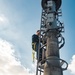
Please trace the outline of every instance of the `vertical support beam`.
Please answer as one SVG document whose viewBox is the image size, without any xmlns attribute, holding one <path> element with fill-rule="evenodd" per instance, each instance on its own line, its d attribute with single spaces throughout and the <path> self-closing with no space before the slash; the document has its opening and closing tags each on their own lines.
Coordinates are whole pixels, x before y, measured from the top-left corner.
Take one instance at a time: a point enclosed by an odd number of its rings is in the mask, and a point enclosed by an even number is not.
<svg viewBox="0 0 75 75">
<path fill-rule="evenodd" d="M 56 16 L 55 14 L 56 10 L 56 4 L 54 0 L 49 0 L 51 1 L 47 1 L 47 10 L 46 8 L 47 12 L 47 15 L 48 13 L 47 18 L 46 24 L 47 30 L 46 29 L 47 33 L 47 44 L 46 55 L 46 59 L 47 59 L 45 63 L 44 70 L 44 75 L 63 75 L 60 64 L 60 62 L 59 57 L 60 59 L 59 52 L 59 46 L 58 41 L 56 27 L 57 29 Z"/>
<path fill-rule="evenodd" d="M 44 68 L 44 75 L 63 75 L 63 70 L 66 70 L 68 66 L 68 63 L 65 61 L 61 59 L 60 58 L 59 49 L 60 49 L 64 46 L 65 42 L 65 40 L 61 33 L 62 32 L 63 32 L 64 27 L 60 21 L 58 19 L 59 12 L 58 11 L 61 5 L 62 1 L 63 0 L 42 0 L 42 2 L 41 2 L 43 10 L 42 15 L 41 25 L 40 30 L 45 30 L 43 31 L 44 33 L 44 34 L 43 36 L 41 32 L 41 34 L 43 38 L 42 39 L 46 44 L 45 49 L 46 47 L 46 52 L 45 56 L 46 54 L 45 58 L 47 58 L 43 60 L 45 61 Z M 65 62 L 66 66 L 64 68 L 63 65 Z M 43 42 L 42 44 L 44 45 Z M 45 42 L 44 40 L 45 38 Z"/>
</svg>

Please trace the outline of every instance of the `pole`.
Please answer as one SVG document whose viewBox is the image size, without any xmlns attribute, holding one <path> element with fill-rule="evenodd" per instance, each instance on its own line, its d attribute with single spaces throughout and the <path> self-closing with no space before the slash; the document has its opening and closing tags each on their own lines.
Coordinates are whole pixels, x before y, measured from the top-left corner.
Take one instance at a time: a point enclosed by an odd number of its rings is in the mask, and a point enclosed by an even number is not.
<svg viewBox="0 0 75 75">
<path fill-rule="evenodd" d="M 47 42 L 46 40 L 47 44 L 46 51 L 46 60 L 44 66 L 44 75 L 63 75 L 63 70 L 66 70 L 68 66 L 67 62 L 61 59 L 60 58 L 59 49 L 64 46 L 65 40 L 62 36 L 61 32 L 64 32 L 62 31 L 63 27 L 62 23 L 59 21 L 59 25 L 57 25 L 58 17 L 58 9 L 60 8 L 61 4 L 61 0 L 42 0 L 42 7 L 45 12 L 47 15 L 47 19 L 45 20 L 46 22 L 45 26 L 46 28 L 45 27 L 46 33 Z M 64 68 L 62 68 L 62 66 L 63 64 L 61 63 L 66 63 L 66 67 Z M 63 42 L 59 47 L 59 45 L 63 40 Z M 61 38 L 60 42 L 59 39 L 59 38 Z"/>
</svg>

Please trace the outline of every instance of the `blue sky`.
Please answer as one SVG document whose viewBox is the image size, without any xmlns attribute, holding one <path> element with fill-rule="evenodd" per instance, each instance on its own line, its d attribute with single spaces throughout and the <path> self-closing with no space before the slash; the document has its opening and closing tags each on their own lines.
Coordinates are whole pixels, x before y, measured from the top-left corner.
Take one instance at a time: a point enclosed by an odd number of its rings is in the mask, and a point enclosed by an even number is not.
<svg viewBox="0 0 75 75">
<path fill-rule="evenodd" d="M 67 1 L 63 1 L 62 8 L 63 13 L 62 11 L 63 15 L 63 18 L 62 16 L 65 26 L 65 34 L 64 35 L 66 36 L 64 36 L 66 40 L 66 43 L 64 48 L 66 48 L 66 50 L 63 50 L 67 52 L 67 58 L 65 59 L 69 59 L 67 60 L 71 59 L 72 55 L 74 55 L 75 54 L 74 50 L 75 46 L 74 47 L 75 42 L 75 38 L 74 40 L 75 36 L 74 30 L 75 32 L 74 28 L 75 30 L 75 24 L 74 26 L 75 22 L 75 13 L 74 15 L 75 11 L 74 7 L 75 7 L 74 5 L 75 1 L 74 0 L 70 1 L 66 0 Z"/>
<path fill-rule="evenodd" d="M 15 52 L 15 57 L 17 57 L 20 61 L 23 66 L 30 69 L 33 69 L 32 64 L 32 54 L 31 43 L 31 39 L 32 33 L 33 35 L 36 31 L 36 30 L 40 28 L 41 16 L 41 10 L 42 12 L 41 4 L 41 0 L 0 0 L 0 38 L 1 38 L 9 42 L 14 46 Z M 75 27 L 75 0 L 63 0 L 61 8 L 62 8 L 62 21 L 64 22 L 65 28 L 65 33 L 62 35 L 64 36 L 66 40 L 66 44 L 65 45 L 60 51 L 61 58 L 64 59 L 70 64 L 72 62 L 70 61 L 72 58 L 74 54 L 75 56 L 75 45 L 74 47 L 75 43 L 75 35 L 74 31 Z M 72 75 L 69 70 L 64 72 L 64 75 Z"/>
</svg>

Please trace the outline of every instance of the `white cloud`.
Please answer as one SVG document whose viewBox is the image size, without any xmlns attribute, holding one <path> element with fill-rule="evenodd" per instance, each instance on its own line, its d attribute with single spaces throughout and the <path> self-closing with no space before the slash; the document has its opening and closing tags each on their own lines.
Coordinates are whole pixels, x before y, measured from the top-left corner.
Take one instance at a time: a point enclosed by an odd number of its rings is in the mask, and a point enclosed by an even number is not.
<svg viewBox="0 0 75 75">
<path fill-rule="evenodd" d="M 68 67 L 68 68 L 71 72 L 71 73 L 75 75 L 75 55 L 73 55 L 71 62 Z"/>
<path fill-rule="evenodd" d="M 13 46 L 11 44 L 4 40 L 0 39 L 0 75 L 35 75 L 31 73 L 29 73 L 29 69 L 27 69 L 23 66 L 21 65 L 20 61 L 17 60 L 14 56 L 14 51 L 15 51 Z"/>
<path fill-rule="evenodd" d="M 9 23 L 9 21 L 7 17 L 3 14 L 0 14 L 0 23 L 3 24 Z"/>
</svg>

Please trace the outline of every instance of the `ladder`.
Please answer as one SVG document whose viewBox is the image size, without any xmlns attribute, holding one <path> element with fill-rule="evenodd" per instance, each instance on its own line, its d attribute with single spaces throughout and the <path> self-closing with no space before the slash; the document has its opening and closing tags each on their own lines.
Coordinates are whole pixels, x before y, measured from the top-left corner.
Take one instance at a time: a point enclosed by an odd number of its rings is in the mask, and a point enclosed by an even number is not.
<svg viewBox="0 0 75 75">
<path fill-rule="evenodd" d="M 45 31 L 46 33 L 45 28 L 46 30 L 45 23 L 46 25 L 45 21 L 46 23 L 47 16 L 46 18 L 47 15 L 43 9 L 42 10 L 41 19 L 40 32 L 39 44 L 41 44 L 41 48 L 39 45 L 38 56 L 37 64 L 36 71 L 36 75 L 38 75 L 38 71 L 39 73 L 39 75 L 41 75 L 44 71 L 44 66 L 45 60 L 45 56 L 46 44 L 46 39 L 44 38 L 45 36 Z M 42 59 L 39 63 L 38 59 L 39 61 L 39 51 L 42 47 Z M 42 38 L 42 43 L 41 41 Z"/>
</svg>

